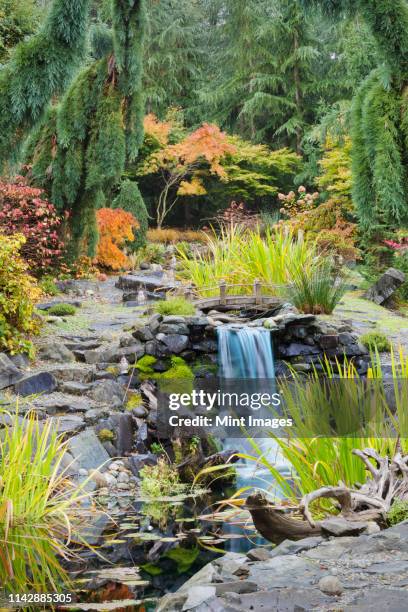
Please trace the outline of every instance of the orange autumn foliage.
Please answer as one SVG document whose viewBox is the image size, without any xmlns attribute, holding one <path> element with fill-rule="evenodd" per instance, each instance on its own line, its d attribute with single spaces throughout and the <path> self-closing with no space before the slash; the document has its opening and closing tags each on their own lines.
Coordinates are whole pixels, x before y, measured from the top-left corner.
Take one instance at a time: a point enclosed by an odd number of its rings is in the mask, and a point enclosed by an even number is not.
<svg viewBox="0 0 408 612">
<path fill-rule="evenodd" d="M 171 131 L 173 126 L 170 121 L 161 121 L 152 113 L 148 113 L 144 118 L 144 130 L 145 134 L 155 139 L 160 145 L 160 146 L 164 146 L 168 144 L 169 135 Z"/>
<path fill-rule="evenodd" d="M 133 230 L 138 228 L 139 224 L 132 214 L 121 209 L 102 208 L 97 211 L 97 219 L 99 236 L 96 263 L 105 268 L 115 270 L 119 270 L 123 268 L 128 264 L 128 260 L 125 254 L 121 249 L 127 241 L 134 240 Z"/>
<path fill-rule="evenodd" d="M 236 152 L 236 148 L 228 140 L 227 134 L 221 131 L 217 125 L 205 123 L 202 126 L 184 138 L 181 142 L 168 146 L 164 149 L 158 152 L 156 156 L 156 161 L 159 167 L 174 166 L 182 172 L 186 168 L 192 167 L 201 159 L 205 160 L 209 165 L 211 173 L 216 174 L 220 177 L 225 178 L 225 171 L 220 162 L 226 154 L 232 154 Z"/>
</svg>

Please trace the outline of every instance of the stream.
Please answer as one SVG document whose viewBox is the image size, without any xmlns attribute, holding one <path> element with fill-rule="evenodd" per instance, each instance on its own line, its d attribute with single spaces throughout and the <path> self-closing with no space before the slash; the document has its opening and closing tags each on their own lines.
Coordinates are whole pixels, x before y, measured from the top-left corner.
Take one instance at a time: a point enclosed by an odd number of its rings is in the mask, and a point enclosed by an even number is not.
<svg viewBox="0 0 408 612">
<path fill-rule="evenodd" d="M 193 493 L 188 490 L 184 494 L 161 499 L 136 499 L 131 506 L 123 510 L 117 508 L 108 514 L 90 516 L 84 523 L 82 535 L 90 544 L 97 547 L 94 552 L 88 549 L 81 550 L 74 562 L 62 562 L 72 580 L 73 588 L 80 603 L 58 607 L 71 610 L 93 609 L 92 604 L 111 602 L 109 610 L 155 610 L 157 600 L 170 591 L 175 591 L 191 576 L 211 560 L 227 551 L 244 552 L 254 547 L 268 544 L 255 532 L 244 510 L 220 504 L 241 490 L 239 497 L 246 497 L 251 487 L 267 489 L 279 498 L 279 491 L 274 491 L 271 475 L 266 467 L 261 467 L 254 461 L 240 459 L 235 465 L 235 481 L 214 488 L 211 492 Z M 273 389 L 275 375 L 271 334 L 267 329 L 226 324 L 218 327 L 218 372 L 221 380 L 261 380 Z M 84 284 L 88 297 L 75 320 L 75 333 L 79 335 L 93 333 L 112 335 L 133 321 L 140 309 L 125 307 L 120 303 L 122 292 L 115 289 L 113 278 L 103 285 Z M 260 431 L 255 443 L 262 449 L 263 456 L 279 467 L 283 473 L 288 473 L 288 467 L 279 455 L 276 444 Z M 251 443 L 245 436 L 220 440 L 221 450 L 233 450 L 245 454 L 254 454 Z M 67 334 L 66 324 L 62 322 L 60 334 Z M 88 602 L 91 606 L 83 609 Z"/>
</svg>

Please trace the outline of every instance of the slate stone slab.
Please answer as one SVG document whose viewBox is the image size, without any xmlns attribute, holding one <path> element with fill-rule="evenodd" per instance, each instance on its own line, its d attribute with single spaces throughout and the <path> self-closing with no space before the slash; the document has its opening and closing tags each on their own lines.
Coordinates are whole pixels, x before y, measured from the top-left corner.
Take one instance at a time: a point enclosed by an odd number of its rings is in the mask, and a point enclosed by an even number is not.
<svg viewBox="0 0 408 612">
<path fill-rule="evenodd" d="M 58 384 L 56 378 L 49 372 L 41 372 L 22 378 L 14 387 L 16 394 L 23 396 L 35 395 L 43 393 L 53 393 L 57 388 Z"/>
<path fill-rule="evenodd" d="M 8 357 L 5 353 L 0 353 L 0 389 L 3 389 L 13 385 L 23 378 L 24 375 Z"/>
<path fill-rule="evenodd" d="M 388 268 L 378 280 L 364 295 L 365 298 L 380 305 L 387 301 L 405 281 L 405 274 L 401 271 L 394 268 Z"/>
<path fill-rule="evenodd" d="M 104 470 L 107 466 L 107 462 L 110 458 L 107 452 L 96 435 L 92 428 L 88 428 L 68 440 L 68 449 L 80 467 L 88 470 L 97 469 Z"/>
</svg>

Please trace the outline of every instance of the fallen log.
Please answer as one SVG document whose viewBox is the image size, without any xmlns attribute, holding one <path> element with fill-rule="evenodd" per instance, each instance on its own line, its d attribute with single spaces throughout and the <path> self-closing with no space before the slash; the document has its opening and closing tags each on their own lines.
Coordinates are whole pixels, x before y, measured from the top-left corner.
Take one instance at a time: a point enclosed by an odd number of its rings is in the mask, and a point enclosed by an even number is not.
<svg viewBox="0 0 408 612">
<path fill-rule="evenodd" d="M 334 501 L 341 517 L 356 527 L 356 531 L 364 529 L 368 522 L 374 521 L 381 529 L 387 525 L 387 515 L 394 500 L 408 501 L 408 455 L 402 456 L 398 449 L 392 461 L 389 457 L 381 457 L 374 449 L 355 450 L 351 451 L 363 461 L 369 476 L 366 482 L 358 488 L 350 488 L 340 481 L 337 486 L 326 486 L 304 496 L 297 507 L 290 510 L 274 505 L 260 492 L 247 497 L 246 506 L 252 517 L 255 526 L 262 536 L 275 543 L 279 543 L 284 539 L 296 540 L 325 532 L 327 521 L 315 521 L 312 516 L 310 505 L 318 499 L 330 499 Z"/>
<path fill-rule="evenodd" d="M 308 537 L 320 535 L 322 531 L 318 524 L 313 526 L 304 520 L 296 518 L 292 515 L 289 515 L 284 508 L 272 505 L 267 499 L 263 493 L 258 492 L 249 496 L 246 501 L 246 507 L 249 511 L 252 517 L 255 527 L 264 538 L 276 544 L 281 543 L 284 539 L 299 540 Z"/>
</svg>

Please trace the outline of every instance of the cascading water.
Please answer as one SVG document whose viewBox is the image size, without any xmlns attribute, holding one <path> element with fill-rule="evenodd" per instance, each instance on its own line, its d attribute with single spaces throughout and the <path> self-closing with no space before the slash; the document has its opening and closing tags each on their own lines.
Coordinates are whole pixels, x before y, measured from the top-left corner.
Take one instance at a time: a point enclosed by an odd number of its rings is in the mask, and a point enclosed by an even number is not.
<svg viewBox="0 0 408 612">
<path fill-rule="evenodd" d="M 271 334 L 269 330 L 261 327 L 240 327 L 232 325 L 225 325 L 218 328 L 218 345 L 219 375 L 221 379 L 236 379 L 239 386 L 241 379 L 258 379 L 264 391 L 266 386 L 271 393 L 275 390 L 275 370 Z M 241 460 L 236 466 L 237 474 L 236 488 L 251 487 L 260 487 L 264 488 L 266 483 L 272 484 L 269 470 L 261 467 L 254 462 Z M 283 463 L 276 443 L 269 437 L 264 437 L 269 432 L 261 432 L 261 437 L 257 437 L 256 442 L 257 446 L 262 449 L 263 455 L 281 471 L 288 474 L 288 466 Z M 253 454 L 253 449 L 249 441 L 244 437 L 240 439 L 226 439 L 223 443 L 224 448 L 236 449 L 246 454 Z M 229 544 L 228 549 L 237 552 L 254 546 L 254 541 L 243 542 L 232 539 Z M 240 530 L 232 525 L 224 525 L 225 532 L 240 533 Z M 254 540 L 258 544 L 262 543 L 262 539 L 258 537 Z M 279 495 L 279 491 L 275 491 L 275 495 Z"/>
<path fill-rule="evenodd" d="M 275 376 L 274 363 L 270 331 L 260 327 L 244 327 L 238 328 L 231 326 L 223 326 L 218 328 L 219 372 L 221 378 L 252 379 L 273 379 Z"/>
</svg>

